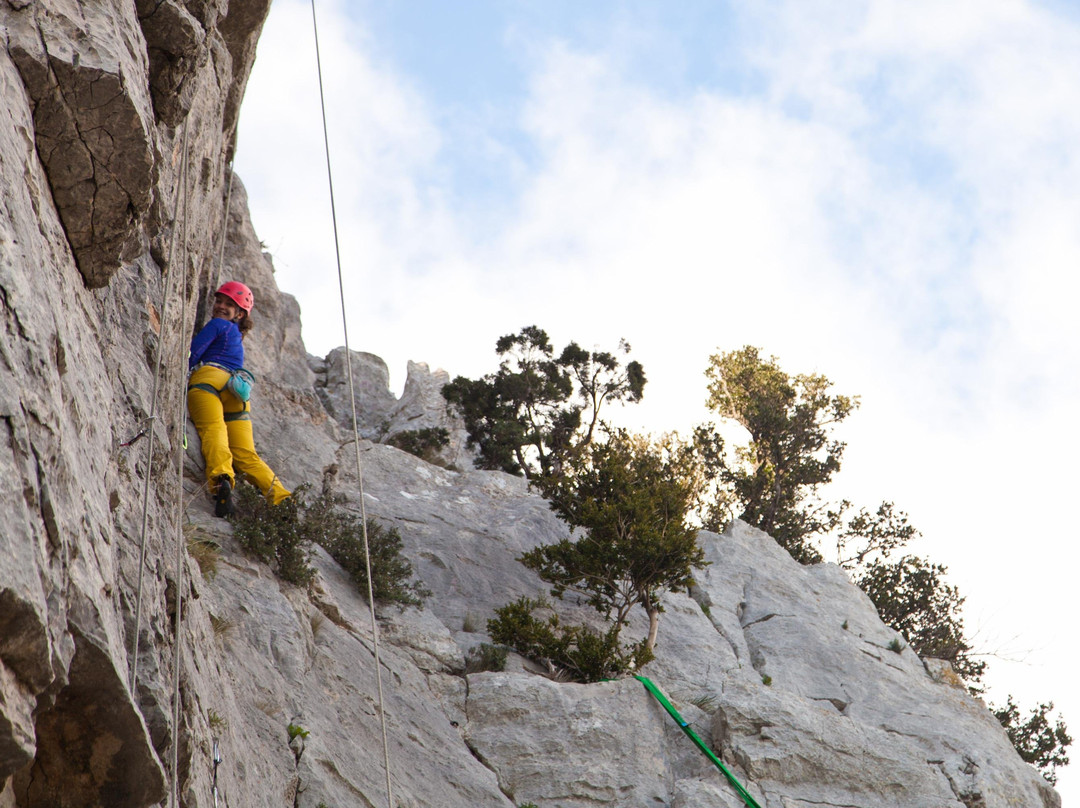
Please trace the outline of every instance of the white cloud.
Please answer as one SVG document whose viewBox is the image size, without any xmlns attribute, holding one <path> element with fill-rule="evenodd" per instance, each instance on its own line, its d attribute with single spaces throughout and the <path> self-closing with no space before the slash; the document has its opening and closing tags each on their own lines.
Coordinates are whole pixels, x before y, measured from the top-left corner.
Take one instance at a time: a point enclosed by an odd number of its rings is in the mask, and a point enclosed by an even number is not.
<svg viewBox="0 0 1080 808">
<path fill-rule="evenodd" d="M 436 248 L 455 238 L 440 210 L 440 199 L 419 180 L 432 165 L 441 141 L 418 94 L 404 81 L 369 55 L 369 34 L 345 15 L 342 3 L 320 4 L 320 39 L 341 254 L 347 294 L 365 302 L 371 299 L 370 290 L 407 275 L 411 268 L 446 252 Z M 275 257 L 281 288 L 297 293 L 306 312 L 305 335 L 311 349 L 324 352 L 342 342 L 340 316 L 335 316 L 337 291 L 334 242 L 309 4 L 291 0 L 277 0 L 266 27 L 244 105 L 237 168 L 248 187 L 253 221 Z"/>
<path fill-rule="evenodd" d="M 1080 31 L 1035 5 L 1012 1 L 881 3 L 747 3 L 742 26 L 761 38 L 747 46 L 767 88 L 758 96 L 701 88 L 672 100 L 626 77 L 625 54 L 575 51 L 563 42 L 534 42 L 521 54 L 531 77 L 518 132 L 536 151 L 524 160 L 477 116 L 476 140 L 508 173 L 502 208 L 460 206 L 436 99 L 425 98 L 396 66 L 373 57 L 370 36 L 334 7 L 321 26 L 337 190 L 354 347 L 384 356 L 398 385 L 410 357 L 472 376 L 491 368 L 495 337 L 535 322 L 555 340 L 609 346 L 626 336 L 651 377 L 644 403 L 624 415 L 652 429 L 685 427 L 702 417 L 708 354 L 756 343 L 793 371 L 823 371 L 844 392 L 863 394 L 864 407 L 843 428 L 849 447 L 840 492 L 870 505 L 891 497 L 927 535 L 919 550 L 948 565 L 952 579 L 968 596 L 969 624 L 993 642 L 1033 649 L 1027 667 L 992 661 L 992 682 L 1030 702 L 1053 697 L 1068 717 L 1080 715 L 1071 675 L 1077 653 L 1057 642 L 1075 611 L 1066 577 L 1078 558 L 1068 509 L 1078 485 L 1076 413 L 1079 334 L 1076 315 L 1080 168 L 1072 155 L 1080 136 Z M 278 260 L 280 287 L 300 297 L 309 349 L 323 353 L 341 342 L 316 86 L 302 74 L 306 5 L 276 0 L 245 105 L 238 166 L 250 192 L 256 227 Z"/>
</svg>

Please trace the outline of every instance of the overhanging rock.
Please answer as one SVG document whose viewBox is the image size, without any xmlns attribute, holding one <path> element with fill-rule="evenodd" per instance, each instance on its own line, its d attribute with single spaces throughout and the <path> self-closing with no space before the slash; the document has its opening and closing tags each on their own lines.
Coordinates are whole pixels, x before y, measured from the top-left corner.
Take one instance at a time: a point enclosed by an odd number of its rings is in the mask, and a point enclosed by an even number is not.
<svg viewBox="0 0 1080 808">
<path fill-rule="evenodd" d="M 10 51 L 32 103 L 36 148 L 47 175 L 53 198 L 77 264 L 88 288 L 104 287 L 123 261 L 133 259 L 141 242 L 140 225 L 151 203 L 155 164 L 151 107 L 147 86 L 147 64 L 134 7 L 124 4 L 87 4 L 56 0 L 33 3 L 17 11 L 0 7 L 0 21 L 8 30 Z"/>
</svg>

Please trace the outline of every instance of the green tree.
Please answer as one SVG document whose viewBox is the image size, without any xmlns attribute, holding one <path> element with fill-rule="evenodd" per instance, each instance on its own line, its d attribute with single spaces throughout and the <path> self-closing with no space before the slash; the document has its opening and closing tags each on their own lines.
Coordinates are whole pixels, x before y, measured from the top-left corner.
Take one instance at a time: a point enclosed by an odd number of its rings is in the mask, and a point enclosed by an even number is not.
<svg viewBox="0 0 1080 808">
<path fill-rule="evenodd" d="M 791 376 L 781 369 L 775 356 L 764 360 L 757 348 L 747 346 L 739 350 L 712 356 L 706 374 L 709 380 L 707 405 L 721 416 L 738 422 L 751 435 L 749 444 L 736 450 L 738 464 L 725 466 L 720 479 L 744 521 L 767 532 L 802 563 L 815 563 L 823 559 L 810 540 L 837 527 L 836 515 L 818 501 L 819 490 L 839 469 L 845 444 L 830 437 L 830 427 L 846 419 L 859 405 L 858 397 L 830 394 L 831 381 L 819 373 Z"/>
<path fill-rule="evenodd" d="M 878 560 L 867 565 L 857 577 L 856 583 L 870 597 L 884 623 L 902 634 L 919 656 L 945 659 L 951 662 L 956 672 L 976 690 L 987 663 L 971 658 L 972 646 L 965 640 L 961 608 L 965 600 L 956 588 L 945 582 L 946 567 L 912 555 L 906 555 L 894 562 Z"/>
<path fill-rule="evenodd" d="M 465 422 L 469 446 L 479 449 L 479 466 L 523 475 L 531 479 L 556 473 L 571 454 L 592 442 L 603 404 L 617 401 L 636 402 L 642 399 L 646 378 L 641 364 L 633 360 L 623 364 L 615 352 L 587 351 L 572 341 L 557 356 L 546 331 L 531 325 L 514 334 L 503 336 L 496 342 L 496 353 L 501 358 L 498 371 L 475 380 L 459 376 L 442 388 L 444 397 Z M 628 354 L 631 347 L 621 340 L 618 352 Z"/>
<path fill-rule="evenodd" d="M 1052 726 L 1048 714 L 1055 708 L 1052 702 L 1039 704 L 1023 722 L 1020 717 L 1019 709 L 1010 694 L 1003 708 L 991 707 L 992 711 L 1023 760 L 1039 769 L 1047 781 L 1055 785 L 1057 781 L 1056 768 L 1067 766 L 1070 761 L 1065 750 L 1073 743 L 1062 718 L 1058 716 Z"/>
<path fill-rule="evenodd" d="M 964 600 L 957 588 L 945 583 L 946 567 L 912 555 L 906 555 L 895 561 L 889 561 L 891 554 L 921 534 L 909 523 L 907 513 L 896 510 L 892 502 L 883 502 L 874 514 L 864 508 L 847 520 L 837 534 L 837 561 L 870 597 L 883 621 L 904 636 L 910 645 L 920 656 L 947 659 L 974 692 L 981 692 L 979 684 L 987 664 L 972 658 L 972 647 L 965 637 L 961 613 Z M 837 512 L 842 515 L 850 505 L 845 500 Z"/>
<path fill-rule="evenodd" d="M 884 502 L 873 512 L 864 508 L 853 514 L 850 501 L 831 505 L 823 501 L 819 491 L 839 471 L 845 444 L 831 437 L 831 427 L 847 418 L 859 405 L 858 397 L 831 394 L 831 382 L 821 374 L 791 376 L 781 369 L 775 356 L 765 360 L 757 349 L 749 346 L 736 351 L 712 356 L 708 370 L 710 406 L 722 416 L 736 421 L 749 432 L 750 444 L 736 449 L 734 463 L 729 463 L 715 430 L 701 426 L 695 436 L 700 445 L 711 445 L 718 473 L 707 521 L 712 528 L 721 516 L 739 513 L 744 521 L 769 533 L 801 563 L 816 563 L 823 560 L 817 544 L 828 532 L 836 536 L 837 561 L 872 598 L 884 622 L 903 634 L 920 655 L 949 659 L 959 675 L 975 686 L 986 666 L 972 658 L 970 644 L 965 640 L 960 612 L 964 599 L 944 581 L 945 568 L 910 555 L 890 563 L 890 556 L 920 534 L 892 502 Z"/>
<path fill-rule="evenodd" d="M 736 351 L 712 356 L 706 373 L 709 379 L 708 405 L 722 417 L 734 420 L 750 433 L 750 444 L 735 449 L 735 464 L 730 463 L 713 426 L 698 427 L 694 439 L 715 470 L 711 497 L 704 510 L 705 525 L 716 530 L 734 514 L 769 533 L 801 563 L 816 563 L 823 559 L 814 542 L 828 533 L 836 534 L 837 561 L 870 597 L 884 622 L 902 634 L 918 655 L 946 659 L 976 694 L 987 664 L 976 660 L 965 637 L 961 610 L 965 599 L 945 581 L 946 567 L 909 554 L 892 561 L 890 556 L 919 535 L 906 514 L 884 501 L 874 513 L 864 508 L 852 515 L 850 501 L 829 505 L 820 500 L 819 491 L 839 470 L 845 444 L 830 437 L 830 429 L 859 407 L 859 398 L 830 394 L 830 380 L 819 374 L 790 376 L 781 369 L 776 358 L 763 359 L 758 349 L 748 346 Z M 1063 751 L 1071 741 L 1060 718 L 1052 728 L 1046 714 L 1053 705 L 1043 704 L 1023 723 L 1011 698 L 1007 707 L 995 712 L 1022 757 L 1040 768 L 1052 783 L 1054 767 L 1069 762 Z"/>
<path fill-rule="evenodd" d="M 864 567 L 868 558 L 885 559 L 893 552 L 920 535 L 919 531 L 909 523 L 907 513 L 896 510 L 893 502 L 883 502 L 874 514 L 863 508 L 846 522 L 837 534 L 837 564 L 850 572 Z M 845 500 L 831 516 L 839 522 L 851 504 Z"/>
<path fill-rule="evenodd" d="M 414 430 L 408 430 L 396 433 L 385 440 L 386 444 L 412 454 L 429 463 L 442 466 L 446 465 L 440 456 L 440 452 L 449 444 L 449 431 L 442 427 L 428 427 Z"/>
<path fill-rule="evenodd" d="M 699 498 L 702 478 L 701 462 L 693 447 L 670 437 L 655 441 L 614 429 L 603 442 L 592 442 L 562 475 L 544 478 L 539 486 L 555 512 L 576 530 L 576 540 L 568 539 L 527 552 L 520 560 L 552 585 L 552 594 L 560 598 L 569 590 L 580 594 L 619 631 L 634 607 L 642 607 L 650 621 L 644 648 L 651 653 L 656 640 L 663 592 L 692 584 L 693 570 L 706 566 L 690 516 Z"/>
<path fill-rule="evenodd" d="M 566 675 L 577 681 L 594 682 L 619 676 L 636 669 L 652 660 L 654 654 L 646 648 L 644 639 L 636 643 L 623 644 L 620 640 L 620 627 L 613 623 L 603 633 L 584 625 L 563 623 L 546 600 L 523 597 L 496 610 L 496 617 L 487 623 L 488 632 L 494 641 L 510 646 L 523 655 L 546 666 L 550 673 Z M 537 617 L 536 610 L 549 612 L 546 617 Z"/>
<path fill-rule="evenodd" d="M 599 413 L 604 403 L 611 401 L 627 401 L 635 403 L 641 401 L 646 380 L 642 365 L 635 361 L 629 361 L 624 368 L 615 354 L 604 351 L 589 352 L 572 342 L 560 354 L 559 363 L 569 369 L 576 384 L 577 396 L 582 409 L 584 432 L 580 443 L 587 445 L 592 442 L 599 420 Z M 630 346 L 624 339 L 619 341 L 619 353 L 629 354 Z"/>
</svg>

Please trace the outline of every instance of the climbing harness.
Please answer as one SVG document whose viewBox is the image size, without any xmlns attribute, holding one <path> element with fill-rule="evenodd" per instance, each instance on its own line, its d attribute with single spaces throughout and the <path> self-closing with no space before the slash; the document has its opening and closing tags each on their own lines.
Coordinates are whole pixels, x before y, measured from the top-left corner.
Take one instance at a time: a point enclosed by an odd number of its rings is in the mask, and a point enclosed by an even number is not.
<svg viewBox="0 0 1080 808">
<path fill-rule="evenodd" d="M 344 336 L 346 365 L 348 370 L 349 392 L 354 440 L 356 470 L 360 499 L 360 511 L 373 643 L 379 713 L 380 717 L 386 782 L 387 808 L 393 808 L 393 803 L 386 715 L 382 682 L 379 643 L 379 633 L 375 610 L 365 499 L 360 451 L 360 442 L 354 380 L 348 334 L 345 297 L 332 174 L 325 101 L 318 34 L 315 0 L 311 0 L 313 26 L 317 69 L 331 212 Z"/>
<path fill-rule="evenodd" d="M 708 746 L 702 740 L 681 716 L 670 702 L 650 679 L 643 676 L 638 675 L 634 677 L 643 684 L 646 689 L 664 708 L 684 732 L 713 763 L 721 772 L 749 808 L 761 808 L 759 804 Z"/>
<path fill-rule="evenodd" d="M 232 369 L 214 362 L 203 362 L 192 368 L 192 372 L 204 366 L 216 367 L 229 373 L 229 377 L 224 387 L 219 388 L 207 383 L 197 383 L 188 385 L 188 390 L 198 389 L 220 396 L 223 391 L 228 390 L 241 401 L 245 403 L 249 401 L 256 381 L 254 375 L 245 368 Z M 250 420 L 250 418 L 229 418 L 227 413 L 225 420 Z"/>
</svg>

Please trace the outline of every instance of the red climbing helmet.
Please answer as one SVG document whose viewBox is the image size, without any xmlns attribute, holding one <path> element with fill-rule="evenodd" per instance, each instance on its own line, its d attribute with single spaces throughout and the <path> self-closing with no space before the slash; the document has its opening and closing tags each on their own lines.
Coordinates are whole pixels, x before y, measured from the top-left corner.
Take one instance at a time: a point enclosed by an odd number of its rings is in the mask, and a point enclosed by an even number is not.
<svg viewBox="0 0 1080 808">
<path fill-rule="evenodd" d="M 253 294 L 249 288 L 242 283 L 235 281 L 231 281 L 224 283 L 215 293 L 224 295 L 229 298 L 249 315 L 254 305 L 254 299 Z"/>
</svg>

